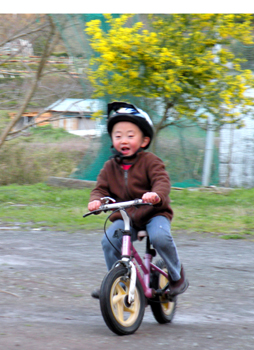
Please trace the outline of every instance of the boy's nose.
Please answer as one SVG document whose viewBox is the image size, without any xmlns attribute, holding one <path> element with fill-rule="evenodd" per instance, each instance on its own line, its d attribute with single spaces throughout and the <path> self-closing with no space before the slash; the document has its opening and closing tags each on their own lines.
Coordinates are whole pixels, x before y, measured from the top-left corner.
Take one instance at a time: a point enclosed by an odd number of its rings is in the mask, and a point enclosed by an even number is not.
<svg viewBox="0 0 254 350">
<path fill-rule="evenodd" d="M 121 141 L 121 143 L 127 143 L 128 141 L 126 137 L 123 137 Z"/>
</svg>

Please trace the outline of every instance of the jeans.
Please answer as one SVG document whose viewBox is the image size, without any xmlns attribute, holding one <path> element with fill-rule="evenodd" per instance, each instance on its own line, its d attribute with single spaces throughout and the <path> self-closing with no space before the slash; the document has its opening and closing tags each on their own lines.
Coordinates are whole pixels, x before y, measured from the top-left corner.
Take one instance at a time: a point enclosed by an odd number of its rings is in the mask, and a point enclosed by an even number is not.
<svg viewBox="0 0 254 350">
<path fill-rule="evenodd" d="M 176 281 L 180 279 L 180 273 L 181 265 L 176 246 L 172 237 L 170 228 L 170 221 L 166 217 L 162 216 L 155 216 L 148 222 L 145 228 L 149 236 L 151 243 L 157 252 L 165 262 L 170 276 L 173 281 Z M 123 220 L 115 220 L 111 225 L 106 232 L 108 239 L 105 234 L 101 241 L 105 259 L 106 263 L 107 269 L 110 270 L 112 266 L 116 261 L 121 259 L 121 243 L 122 237 L 112 237 L 117 229 L 124 229 L 124 224 Z M 131 227 L 132 241 L 137 240 L 137 230 Z M 112 244 L 108 241 L 110 240 Z M 113 248 L 112 243 L 114 246 Z"/>
</svg>

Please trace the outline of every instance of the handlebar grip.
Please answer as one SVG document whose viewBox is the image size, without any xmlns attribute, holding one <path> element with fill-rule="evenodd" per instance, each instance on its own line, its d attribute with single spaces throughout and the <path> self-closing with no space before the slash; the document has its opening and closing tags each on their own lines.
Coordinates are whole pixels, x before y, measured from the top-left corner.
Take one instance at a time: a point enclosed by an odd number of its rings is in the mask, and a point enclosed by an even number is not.
<svg viewBox="0 0 254 350">
<path fill-rule="evenodd" d="M 98 214 L 103 210 L 99 209 L 97 210 L 95 210 L 90 212 L 83 215 L 83 217 L 86 217 L 90 215 L 95 214 L 96 216 L 96 212 Z"/>
</svg>

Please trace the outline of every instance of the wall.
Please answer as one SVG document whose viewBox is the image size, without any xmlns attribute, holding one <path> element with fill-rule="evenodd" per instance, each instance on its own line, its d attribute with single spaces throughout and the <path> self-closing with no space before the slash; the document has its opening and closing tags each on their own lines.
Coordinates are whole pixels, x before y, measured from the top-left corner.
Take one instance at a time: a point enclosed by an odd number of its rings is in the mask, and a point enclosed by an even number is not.
<svg viewBox="0 0 254 350">
<path fill-rule="evenodd" d="M 228 187 L 235 187 L 254 188 L 254 119 L 248 116 L 244 118 L 245 127 L 237 129 L 235 125 L 226 125 L 221 128 L 220 135 L 219 160 L 219 171 L 220 185 Z"/>
<path fill-rule="evenodd" d="M 96 121 L 90 118 L 83 117 L 71 116 L 72 117 L 67 117 L 63 119 L 56 120 L 52 123 L 54 128 L 59 128 L 57 127 L 63 128 L 67 131 L 84 130 L 94 129 L 96 125 Z"/>
</svg>

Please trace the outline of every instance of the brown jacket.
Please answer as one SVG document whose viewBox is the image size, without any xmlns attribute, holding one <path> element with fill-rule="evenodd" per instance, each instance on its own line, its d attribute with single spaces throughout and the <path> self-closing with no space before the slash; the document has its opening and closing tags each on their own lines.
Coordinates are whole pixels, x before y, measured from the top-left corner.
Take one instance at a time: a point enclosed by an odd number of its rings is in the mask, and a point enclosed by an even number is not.
<svg viewBox="0 0 254 350">
<path fill-rule="evenodd" d="M 130 207 L 127 211 L 132 220 L 132 225 L 138 228 L 143 228 L 152 217 L 160 215 L 164 216 L 172 220 L 173 216 L 173 212 L 170 206 L 169 191 L 170 193 L 170 180 L 164 164 L 162 160 L 152 153 L 141 151 L 138 155 L 128 171 L 122 169 L 121 165 L 114 159 L 111 159 L 106 162 L 98 177 L 96 187 L 91 191 L 90 201 L 96 200 L 100 200 L 100 198 L 107 196 L 114 198 L 117 202 L 131 200 L 141 198 L 144 193 L 149 192 L 155 192 L 160 196 L 161 200 L 159 204 L 152 206 L 142 206 L 138 208 Z M 121 214 L 117 212 L 110 217 L 111 222 L 121 218 Z"/>
</svg>

